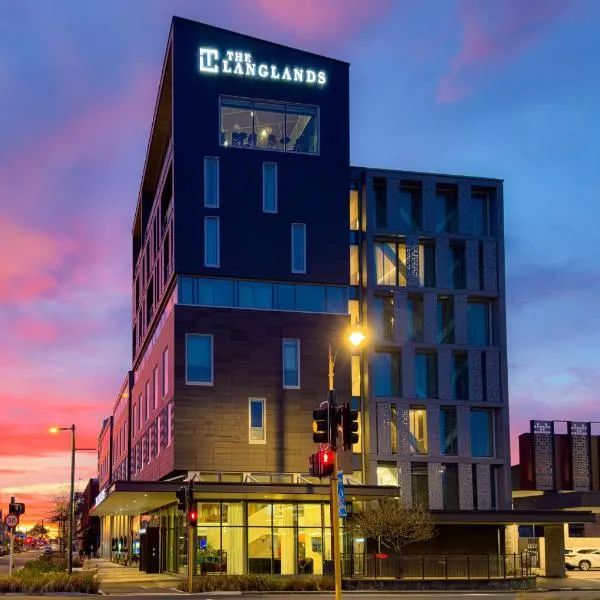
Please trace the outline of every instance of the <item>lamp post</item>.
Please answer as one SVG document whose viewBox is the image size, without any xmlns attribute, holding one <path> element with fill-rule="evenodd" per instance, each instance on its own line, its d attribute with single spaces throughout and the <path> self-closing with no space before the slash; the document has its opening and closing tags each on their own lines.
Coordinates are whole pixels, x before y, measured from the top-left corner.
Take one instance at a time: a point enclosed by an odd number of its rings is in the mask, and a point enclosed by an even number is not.
<svg viewBox="0 0 600 600">
<path fill-rule="evenodd" d="M 74 493 L 75 463 L 75 423 L 69 427 L 50 427 L 50 433 L 57 433 L 60 431 L 71 431 L 71 465 L 70 488 L 69 519 L 68 550 L 67 559 L 68 557 L 68 574 L 71 575 L 73 566 L 72 561 L 73 530 L 74 526 L 74 508 L 75 504 Z"/>
<path fill-rule="evenodd" d="M 330 517 L 332 532 L 332 537 L 331 541 L 332 549 L 332 555 L 334 566 L 335 600 L 342 600 L 342 580 L 341 547 L 339 527 L 338 471 L 338 467 L 337 446 L 336 439 L 333 439 L 334 459 L 334 467 L 333 472 L 330 477 Z M 328 351 L 328 386 L 330 393 L 329 395 L 330 399 L 335 400 L 334 371 L 335 365 L 336 353 L 333 348 L 332 344 L 329 344 Z M 358 347 L 363 343 L 366 337 L 363 331 L 359 327 L 354 327 L 347 338 L 353 346 Z M 337 405 L 332 408 L 330 407 L 330 415 L 337 415 Z"/>
</svg>

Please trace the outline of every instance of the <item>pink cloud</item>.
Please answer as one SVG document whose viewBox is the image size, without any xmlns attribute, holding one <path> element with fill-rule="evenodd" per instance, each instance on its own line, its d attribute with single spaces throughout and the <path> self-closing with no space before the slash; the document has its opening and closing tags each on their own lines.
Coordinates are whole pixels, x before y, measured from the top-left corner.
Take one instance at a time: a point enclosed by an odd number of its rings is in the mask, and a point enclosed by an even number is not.
<svg viewBox="0 0 600 600">
<path fill-rule="evenodd" d="M 393 8 L 393 2 L 389 0 L 308 0 L 257 0 L 258 7 L 273 24 L 280 29 L 282 34 L 288 34 L 295 38 L 306 40 L 330 40 L 347 39 L 356 33 L 364 26 L 385 16 Z"/>
<path fill-rule="evenodd" d="M 460 0 L 460 18 L 463 30 L 460 50 L 451 62 L 450 69 L 440 80 L 437 92 L 437 99 L 441 102 L 452 102 L 462 99 L 477 85 L 491 77 L 495 68 L 511 61 L 528 48 L 539 42 L 548 28 L 573 8 L 573 3 L 566 0 L 531 0 L 524 2 L 517 0 L 502 0 L 502 2 L 482 2 L 478 0 Z"/>
<path fill-rule="evenodd" d="M 24 340 L 43 344 L 47 344 L 55 341 L 59 334 L 58 328 L 54 322 L 37 318 L 27 318 L 18 320 L 16 327 L 18 335 Z"/>
<path fill-rule="evenodd" d="M 46 233 L 26 228 L 7 218 L 0 215 L 0 258 L 0 302 L 12 302 L 32 299 L 46 292 L 56 289 L 58 283 L 52 271 L 59 266 L 65 253 L 69 251 L 69 245 L 56 240 L 53 236 Z"/>
</svg>

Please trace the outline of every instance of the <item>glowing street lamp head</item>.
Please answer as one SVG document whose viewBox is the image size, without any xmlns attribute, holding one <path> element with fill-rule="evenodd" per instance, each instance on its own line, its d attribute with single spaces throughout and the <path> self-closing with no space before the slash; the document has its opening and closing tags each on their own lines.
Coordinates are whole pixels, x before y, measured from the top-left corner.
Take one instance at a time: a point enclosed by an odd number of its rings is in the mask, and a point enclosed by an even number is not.
<svg viewBox="0 0 600 600">
<path fill-rule="evenodd" d="M 361 331 L 357 329 L 355 329 L 350 333 L 349 338 L 348 338 L 352 345 L 356 346 L 360 346 L 364 341 L 366 338 L 365 334 Z"/>
<path fill-rule="evenodd" d="M 59 428 L 55 426 L 53 426 L 49 428 L 49 432 L 54 434 L 59 432 Z"/>
</svg>

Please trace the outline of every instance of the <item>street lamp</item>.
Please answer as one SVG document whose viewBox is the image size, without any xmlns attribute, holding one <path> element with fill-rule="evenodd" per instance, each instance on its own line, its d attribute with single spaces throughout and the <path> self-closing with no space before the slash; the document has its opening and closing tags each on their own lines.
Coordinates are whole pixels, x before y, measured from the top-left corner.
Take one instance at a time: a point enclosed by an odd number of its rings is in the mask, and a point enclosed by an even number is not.
<svg viewBox="0 0 600 600">
<path fill-rule="evenodd" d="M 338 475 L 338 463 L 336 438 L 332 440 L 334 447 L 334 467 L 333 472 L 330 477 L 330 517 L 332 532 L 332 555 L 334 566 L 335 596 L 335 600 L 342 600 L 342 579 L 339 522 Z M 328 350 L 328 376 L 329 382 L 330 400 L 335 402 L 334 372 L 336 353 L 330 342 Z M 366 339 L 366 333 L 356 324 L 350 331 L 348 335 L 348 340 L 354 347 L 358 348 Z M 332 408 L 330 407 L 330 415 L 337 415 L 337 405 Z"/>
<path fill-rule="evenodd" d="M 71 575 L 73 566 L 72 561 L 73 530 L 74 526 L 74 507 L 75 503 L 74 498 L 75 457 L 75 423 L 69 427 L 52 427 L 49 429 L 50 433 L 57 433 L 61 431 L 71 431 L 71 466 L 70 489 L 69 518 L 68 552 L 68 574 Z"/>
</svg>

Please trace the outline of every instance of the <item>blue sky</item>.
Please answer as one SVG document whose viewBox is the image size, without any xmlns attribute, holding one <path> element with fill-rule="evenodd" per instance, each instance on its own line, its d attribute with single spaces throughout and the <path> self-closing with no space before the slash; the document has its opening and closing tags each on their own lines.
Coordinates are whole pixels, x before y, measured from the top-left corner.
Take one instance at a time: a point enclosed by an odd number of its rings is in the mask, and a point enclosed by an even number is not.
<svg viewBox="0 0 600 600">
<path fill-rule="evenodd" d="M 351 159 L 357 165 L 504 178 L 511 416 L 514 436 L 526 429 L 528 418 L 598 419 L 600 317 L 597 310 L 600 282 L 598 221 L 600 217 L 600 3 L 589 0 L 283 0 L 106 0 L 96 3 L 73 0 L 0 0 L 0 251 L 3 257 L 0 267 L 0 397 L 6 433 L 0 449 L 0 494 L 16 489 L 43 499 L 68 479 L 67 438 L 45 436 L 48 423 L 78 421 L 83 446 L 94 445 L 102 418 L 109 413 L 130 360 L 130 231 L 170 20 L 173 13 L 351 62 Z M 82 479 L 95 471 L 95 455 L 80 457 Z"/>
</svg>

